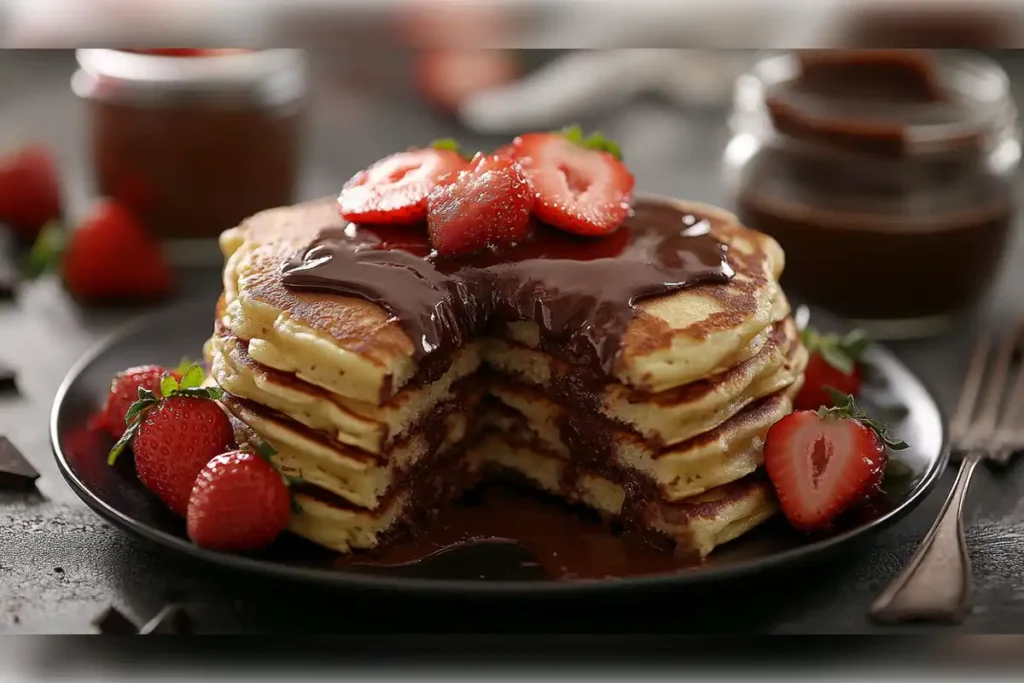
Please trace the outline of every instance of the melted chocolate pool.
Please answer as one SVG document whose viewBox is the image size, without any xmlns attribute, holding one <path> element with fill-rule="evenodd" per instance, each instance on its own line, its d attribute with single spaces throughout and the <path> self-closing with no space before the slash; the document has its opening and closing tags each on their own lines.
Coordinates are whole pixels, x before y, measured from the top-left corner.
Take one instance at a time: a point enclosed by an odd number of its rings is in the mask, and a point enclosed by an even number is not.
<svg viewBox="0 0 1024 683">
<path fill-rule="evenodd" d="M 727 246 L 711 236 L 709 218 L 688 214 L 666 201 L 640 200 L 623 226 L 604 238 L 583 238 L 538 224 L 528 239 L 514 248 L 457 258 L 442 258 L 431 252 L 425 228 L 350 225 L 324 228 L 315 240 L 283 266 L 283 280 L 286 287 L 362 297 L 381 305 L 395 316 L 415 345 L 414 357 L 421 362 L 432 356 L 445 357 L 489 325 L 522 320 L 534 321 L 541 330 L 542 342 L 557 344 L 568 356 L 606 375 L 612 371 L 625 332 L 636 313 L 635 303 L 645 298 L 662 295 L 700 284 L 727 282 L 735 274 L 727 259 Z"/>
</svg>

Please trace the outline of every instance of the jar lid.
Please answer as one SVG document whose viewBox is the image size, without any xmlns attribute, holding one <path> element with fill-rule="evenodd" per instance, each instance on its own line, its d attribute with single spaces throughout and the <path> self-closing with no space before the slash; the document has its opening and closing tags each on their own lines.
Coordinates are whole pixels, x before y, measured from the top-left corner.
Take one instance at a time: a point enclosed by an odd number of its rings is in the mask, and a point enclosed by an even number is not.
<svg viewBox="0 0 1024 683">
<path fill-rule="evenodd" d="M 1017 113 L 1006 74 L 997 63 L 980 55 L 960 52 L 945 53 L 905 50 L 826 50 L 771 55 L 758 62 L 751 72 L 740 78 L 736 85 L 733 129 L 762 135 L 778 133 L 796 140 L 832 146 L 868 155 L 910 156 L 986 148 L 1016 129 Z M 815 67 L 825 66 L 809 77 Z"/>
<path fill-rule="evenodd" d="M 78 49 L 76 55 L 79 67 L 72 79 L 72 90 L 82 98 L 154 106 L 189 104 L 276 107 L 294 102 L 304 97 L 307 89 L 307 65 L 304 51 L 293 49 L 246 50 L 218 52 L 207 56 L 191 56 L 185 57 L 110 49 Z"/>
</svg>

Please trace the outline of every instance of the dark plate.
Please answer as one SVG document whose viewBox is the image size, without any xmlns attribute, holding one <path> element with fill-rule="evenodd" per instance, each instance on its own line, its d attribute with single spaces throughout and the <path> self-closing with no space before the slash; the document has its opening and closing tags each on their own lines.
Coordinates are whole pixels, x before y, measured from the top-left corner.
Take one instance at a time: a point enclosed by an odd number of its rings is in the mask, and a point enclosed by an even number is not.
<svg viewBox="0 0 1024 683">
<path fill-rule="evenodd" d="M 831 536 L 811 539 L 791 531 L 780 518 L 716 550 L 704 564 L 672 574 L 609 580 L 552 581 L 547 580 L 437 579 L 413 571 L 365 573 L 331 567 L 331 556 L 305 542 L 286 537 L 258 556 L 239 556 L 199 549 L 186 539 L 182 522 L 166 512 L 133 476 L 130 457 L 120 459 L 128 466 L 108 467 L 104 458 L 111 441 L 88 434 L 86 424 L 103 401 L 112 375 L 127 366 L 149 363 L 176 365 L 184 354 L 197 359 L 212 328 L 213 302 L 186 304 L 136 321 L 88 354 L 71 370 L 56 397 L 51 420 L 51 438 L 59 468 L 71 487 L 92 509 L 115 526 L 166 550 L 227 569 L 275 578 L 329 586 L 436 594 L 515 595 L 593 592 L 679 587 L 733 579 L 770 570 L 786 568 L 844 549 L 897 521 L 911 511 L 934 485 L 948 460 L 945 420 L 934 398 L 918 379 L 892 354 L 878 345 L 870 347 L 866 358 L 877 374 L 863 390 L 860 403 L 867 412 L 878 415 L 899 404 L 907 409 L 906 415 L 892 425 L 894 433 L 912 446 L 894 454 L 902 474 L 885 479 L 885 494 L 870 513 L 852 521 Z M 464 557 L 466 563 L 502 561 L 479 547 Z M 815 325 L 825 328 L 840 326 L 815 312 Z M 507 547 L 495 550 L 508 554 Z"/>
</svg>

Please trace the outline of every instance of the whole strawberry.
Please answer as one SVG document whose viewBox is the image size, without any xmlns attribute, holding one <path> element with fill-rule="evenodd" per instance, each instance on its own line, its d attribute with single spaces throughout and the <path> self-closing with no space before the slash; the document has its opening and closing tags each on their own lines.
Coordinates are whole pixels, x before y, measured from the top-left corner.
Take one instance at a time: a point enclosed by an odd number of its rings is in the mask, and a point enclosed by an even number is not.
<svg viewBox="0 0 1024 683">
<path fill-rule="evenodd" d="M 190 539 L 197 545 L 205 548 L 230 552 L 256 550 L 269 544 L 287 527 L 291 512 L 291 499 L 287 484 L 268 459 L 269 454 L 258 454 L 245 449 L 217 455 L 203 468 L 196 479 L 187 510 L 187 529 Z"/>
<path fill-rule="evenodd" d="M 108 463 L 113 464 L 121 451 L 130 444 L 135 457 L 135 469 L 140 481 L 174 512 L 182 516 L 186 515 L 189 497 L 199 471 L 215 456 L 232 448 L 234 435 L 230 421 L 215 400 L 223 394 L 219 388 L 201 388 L 205 374 L 200 366 L 194 365 L 177 381 L 169 372 L 161 379 L 160 399 L 151 390 L 139 389 L 139 398 L 127 412 L 128 427 L 109 455 Z"/>
<path fill-rule="evenodd" d="M 96 421 L 96 425 L 103 428 L 116 438 L 121 438 L 127 427 L 126 417 L 131 407 L 139 398 L 139 389 L 142 388 L 154 393 L 155 396 L 160 397 L 160 383 L 165 374 L 170 373 L 175 379 L 180 380 L 188 364 L 173 371 L 161 366 L 153 365 L 146 365 L 129 368 L 119 373 L 113 378 L 106 402 Z"/>
<path fill-rule="evenodd" d="M 813 410 L 834 405 L 828 388 L 832 388 L 841 395 L 858 395 L 862 382 L 861 359 L 870 342 L 861 330 L 854 330 L 843 336 L 832 334 L 823 334 L 808 326 L 801 333 L 802 342 L 810 355 L 804 374 L 804 383 L 794 402 L 796 410 Z"/>
</svg>

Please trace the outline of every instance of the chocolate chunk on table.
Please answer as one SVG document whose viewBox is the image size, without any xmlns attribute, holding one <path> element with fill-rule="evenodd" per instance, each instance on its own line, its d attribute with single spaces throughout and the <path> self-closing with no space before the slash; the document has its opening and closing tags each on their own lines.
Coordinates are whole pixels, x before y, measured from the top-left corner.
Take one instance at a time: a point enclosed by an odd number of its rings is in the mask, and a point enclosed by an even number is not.
<svg viewBox="0 0 1024 683">
<path fill-rule="evenodd" d="M 15 370 L 1 362 L 0 363 L 0 393 L 11 392 L 17 391 L 17 374 Z"/>
<path fill-rule="evenodd" d="M 93 624 L 102 634 L 109 635 L 134 635 L 138 633 L 138 629 L 134 623 L 114 606 L 110 606 L 103 613 L 93 620 Z"/>
<path fill-rule="evenodd" d="M 181 605 L 167 605 L 159 613 L 139 630 L 140 635 L 183 635 L 191 633 L 193 629 L 193 623 L 191 617 Z"/>
<path fill-rule="evenodd" d="M 0 490 L 15 491 L 26 491 L 31 490 L 40 475 L 24 456 L 7 437 L 0 436 Z"/>
<path fill-rule="evenodd" d="M 16 246 L 12 237 L 7 230 L 0 226 L 0 300 L 13 298 L 21 279 L 18 266 Z"/>
</svg>

